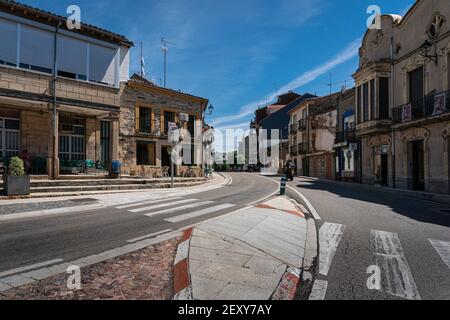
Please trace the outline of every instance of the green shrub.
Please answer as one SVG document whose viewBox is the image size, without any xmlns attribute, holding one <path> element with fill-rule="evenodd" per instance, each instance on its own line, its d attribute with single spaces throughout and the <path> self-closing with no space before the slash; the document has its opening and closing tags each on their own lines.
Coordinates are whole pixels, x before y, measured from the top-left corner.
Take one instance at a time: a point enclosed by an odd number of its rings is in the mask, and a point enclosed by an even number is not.
<svg viewBox="0 0 450 320">
<path fill-rule="evenodd" d="M 25 172 L 24 163 L 22 159 L 18 157 L 12 157 L 9 162 L 8 171 L 8 175 L 15 176 L 24 176 L 25 174 Z"/>
</svg>

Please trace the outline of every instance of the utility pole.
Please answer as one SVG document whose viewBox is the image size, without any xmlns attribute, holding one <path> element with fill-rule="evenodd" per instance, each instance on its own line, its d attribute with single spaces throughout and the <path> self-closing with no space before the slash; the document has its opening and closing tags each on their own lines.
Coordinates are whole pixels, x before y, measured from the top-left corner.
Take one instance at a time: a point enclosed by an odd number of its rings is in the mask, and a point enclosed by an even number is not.
<svg viewBox="0 0 450 320">
<path fill-rule="evenodd" d="M 162 37 L 161 42 L 162 49 L 164 56 L 164 88 L 168 87 L 167 86 L 167 59 L 168 45 L 167 47 L 168 42 L 163 38 Z"/>
</svg>

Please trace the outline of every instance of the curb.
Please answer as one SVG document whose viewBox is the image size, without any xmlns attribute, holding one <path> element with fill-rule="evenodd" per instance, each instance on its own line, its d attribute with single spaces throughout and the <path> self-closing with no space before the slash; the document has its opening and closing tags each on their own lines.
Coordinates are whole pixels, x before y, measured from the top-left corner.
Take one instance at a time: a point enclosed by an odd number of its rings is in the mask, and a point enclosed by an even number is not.
<svg viewBox="0 0 450 320">
<path fill-rule="evenodd" d="M 288 269 L 285 274 L 284 274 L 280 283 L 272 296 L 271 300 L 280 301 L 294 300 L 297 295 L 297 291 L 300 284 L 300 277 L 301 271 L 297 269 L 289 268 Z"/>
<path fill-rule="evenodd" d="M 173 300 L 193 300 L 193 295 L 191 281 L 189 273 L 189 264 L 188 260 L 189 256 L 189 249 L 190 243 L 194 228 L 190 228 L 183 233 L 182 243 L 179 244 L 174 262 L 174 296 Z"/>
</svg>

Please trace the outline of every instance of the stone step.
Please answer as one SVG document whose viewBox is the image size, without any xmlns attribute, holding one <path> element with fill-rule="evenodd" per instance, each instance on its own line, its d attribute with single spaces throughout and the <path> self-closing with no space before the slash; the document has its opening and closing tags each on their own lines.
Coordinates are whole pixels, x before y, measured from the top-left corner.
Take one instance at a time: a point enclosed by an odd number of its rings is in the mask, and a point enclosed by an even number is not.
<svg viewBox="0 0 450 320">
<path fill-rule="evenodd" d="M 170 188 L 171 186 L 170 181 L 154 183 L 144 184 L 133 184 L 111 185 L 99 185 L 67 186 L 49 186 L 31 187 L 31 194 L 42 193 L 57 193 L 80 192 L 86 192 L 93 191 L 97 192 L 102 191 L 129 191 L 138 190 L 155 189 Z M 181 187 L 187 187 L 200 185 L 207 182 L 203 180 L 201 181 L 179 182 L 174 182 L 174 187 L 178 188 Z"/>
</svg>

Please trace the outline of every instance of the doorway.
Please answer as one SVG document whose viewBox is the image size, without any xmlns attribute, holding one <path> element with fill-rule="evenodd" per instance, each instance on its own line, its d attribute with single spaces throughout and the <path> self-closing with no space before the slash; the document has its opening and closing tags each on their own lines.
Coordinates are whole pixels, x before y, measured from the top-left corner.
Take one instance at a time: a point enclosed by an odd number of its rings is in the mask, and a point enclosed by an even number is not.
<svg viewBox="0 0 450 320">
<path fill-rule="evenodd" d="M 425 185 L 424 162 L 424 144 L 423 140 L 416 141 L 410 142 L 410 154 L 411 156 L 410 167 L 412 179 L 412 186 L 413 190 L 418 191 L 425 191 Z"/>
<path fill-rule="evenodd" d="M 106 121 L 101 121 L 101 125 L 100 142 L 101 157 L 100 161 L 105 165 L 109 166 L 111 160 L 110 145 L 110 122 Z"/>
<path fill-rule="evenodd" d="M 384 154 L 384 152 L 381 156 L 381 185 L 384 186 L 388 186 L 388 158 L 389 160 L 388 154 Z"/>
<path fill-rule="evenodd" d="M 169 152 L 169 146 L 162 146 L 161 151 L 161 161 L 162 167 L 170 167 L 171 165 L 170 157 Z"/>
</svg>

